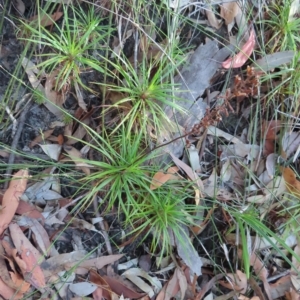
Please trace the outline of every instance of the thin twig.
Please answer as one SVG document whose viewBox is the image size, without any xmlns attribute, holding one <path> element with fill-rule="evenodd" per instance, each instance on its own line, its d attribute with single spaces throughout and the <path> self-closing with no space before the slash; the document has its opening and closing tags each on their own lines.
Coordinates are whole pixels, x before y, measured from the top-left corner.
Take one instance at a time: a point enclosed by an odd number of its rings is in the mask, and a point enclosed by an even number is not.
<svg viewBox="0 0 300 300">
<path fill-rule="evenodd" d="M 6 176 L 8 180 L 5 181 L 4 185 L 4 189 L 7 189 L 9 184 L 9 180 L 12 174 L 13 166 L 13 164 L 15 160 L 16 149 L 23 129 L 26 118 L 26 116 L 32 104 L 31 102 L 32 96 L 31 96 L 28 101 L 21 114 L 17 130 L 13 139 L 11 146 L 11 152 L 9 156 L 8 163 L 6 171 Z"/>
</svg>

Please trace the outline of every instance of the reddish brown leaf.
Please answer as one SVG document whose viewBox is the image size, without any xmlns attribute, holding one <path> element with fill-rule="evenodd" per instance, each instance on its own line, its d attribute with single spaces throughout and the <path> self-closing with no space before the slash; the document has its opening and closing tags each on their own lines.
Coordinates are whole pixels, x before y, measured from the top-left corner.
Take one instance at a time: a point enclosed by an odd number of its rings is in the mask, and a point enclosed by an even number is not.
<svg viewBox="0 0 300 300">
<path fill-rule="evenodd" d="M 126 298 L 134 299 L 138 299 L 145 295 L 145 294 L 138 293 L 134 291 L 116 279 L 111 277 L 105 276 L 103 276 L 103 278 L 108 284 L 113 292 L 120 296 L 123 295 L 125 299 Z"/>
<path fill-rule="evenodd" d="M 222 67 L 226 69 L 233 68 L 238 68 L 244 65 L 247 60 L 248 60 L 254 49 L 255 45 L 255 32 L 253 28 L 252 28 L 250 32 L 250 35 L 248 40 L 243 46 L 241 49 L 241 51 L 233 57 L 231 57 L 222 63 Z"/>
<path fill-rule="evenodd" d="M 16 211 L 17 214 L 26 216 L 30 218 L 42 220 L 41 221 L 43 225 L 45 219 L 41 212 L 36 209 L 35 206 L 32 205 L 20 199 L 18 207 Z"/>
<path fill-rule="evenodd" d="M 8 226 L 12 219 L 14 215 L 19 204 L 19 197 L 24 193 L 27 184 L 28 170 L 20 170 L 15 174 L 10 182 L 9 186 L 3 197 L 2 204 L 2 208 L 0 212 L 0 236 Z"/>
<path fill-rule="evenodd" d="M 0 295 L 5 299 L 22 299 L 23 297 L 24 296 L 20 293 L 7 286 L 2 280 L 0 277 Z"/>
<path fill-rule="evenodd" d="M 18 254 L 16 248 L 14 251 L 14 257 L 16 262 L 20 268 L 26 281 L 31 284 L 35 287 L 39 289 L 39 288 L 43 288 L 46 286 L 45 281 L 44 275 L 38 263 L 34 254 L 28 249 L 27 249 L 22 245 L 21 244 L 21 248 L 20 257 Z"/>
</svg>

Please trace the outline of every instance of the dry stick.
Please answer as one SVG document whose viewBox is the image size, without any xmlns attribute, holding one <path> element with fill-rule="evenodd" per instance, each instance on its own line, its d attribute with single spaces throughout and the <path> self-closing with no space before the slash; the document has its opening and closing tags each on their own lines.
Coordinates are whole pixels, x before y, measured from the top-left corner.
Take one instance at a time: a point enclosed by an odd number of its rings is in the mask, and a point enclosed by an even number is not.
<svg viewBox="0 0 300 300">
<path fill-rule="evenodd" d="M 20 119 L 18 127 L 12 142 L 11 147 L 11 152 L 9 156 L 8 163 L 6 171 L 6 176 L 8 179 L 4 184 L 4 189 L 7 189 L 9 184 L 9 178 L 11 177 L 13 168 L 12 167 L 13 164 L 15 160 L 15 153 L 23 128 L 25 122 L 26 116 L 31 106 L 32 105 L 31 100 L 32 97 L 30 97 L 27 104 L 26 105 L 20 116 Z"/>
</svg>

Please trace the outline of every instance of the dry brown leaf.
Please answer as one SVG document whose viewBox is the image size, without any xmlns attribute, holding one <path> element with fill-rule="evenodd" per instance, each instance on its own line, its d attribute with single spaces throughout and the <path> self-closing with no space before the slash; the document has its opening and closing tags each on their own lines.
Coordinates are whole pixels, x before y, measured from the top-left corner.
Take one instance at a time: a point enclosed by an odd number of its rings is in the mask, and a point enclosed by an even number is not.
<svg viewBox="0 0 300 300">
<path fill-rule="evenodd" d="M 45 88 L 45 94 L 48 100 L 52 102 L 52 103 L 60 108 L 61 108 L 65 101 L 65 97 L 63 92 L 61 91 L 56 91 L 55 88 L 57 80 L 57 76 L 59 72 L 60 71 L 53 71 L 52 73 L 47 75 L 46 77 Z"/>
<path fill-rule="evenodd" d="M 123 254 L 120 254 L 116 255 L 109 255 L 96 258 L 92 259 L 88 259 L 81 262 L 80 263 L 76 262 L 68 262 L 64 264 L 65 271 L 71 269 L 75 267 L 75 272 L 76 274 L 76 269 L 85 269 L 86 273 L 92 268 L 96 269 L 100 269 L 104 267 L 104 266 L 112 263 L 118 260 L 124 256 Z"/>
<path fill-rule="evenodd" d="M 66 145 L 65 144 L 64 149 L 68 154 L 73 161 L 79 169 L 80 169 L 87 175 L 91 174 L 90 173 L 90 166 L 82 161 L 82 153 L 78 150 L 75 148 L 71 146 Z"/>
<path fill-rule="evenodd" d="M 277 139 L 277 134 L 280 129 L 281 120 L 276 120 L 268 121 L 264 120 L 261 127 L 261 133 L 264 138 L 264 154 L 267 155 L 273 153 L 274 153 L 275 147 L 275 142 Z"/>
<path fill-rule="evenodd" d="M 143 270 L 139 268 L 129 268 L 129 269 L 125 271 L 122 275 L 122 277 L 126 277 L 128 279 L 137 286 L 143 291 L 148 294 L 149 297 L 151 298 L 157 294 L 161 289 L 162 287 L 161 283 L 158 279 L 157 277 L 151 276 L 146 272 Z M 144 281 L 145 278 L 147 282 Z"/>
<path fill-rule="evenodd" d="M 169 168 L 167 173 L 162 172 L 164 171 L 159 171 L 153 176 L 152 181 L 150 187 L 151 190 L 155 190 L 156 189 L 165 183 L 170 180 L 177 180 L 181 178 L 176 175 L 174 175 L 177 171 L 178 169 L 177 169 L 173 167 Z"/>
<path fill-rule="evenodd" d="M 66 129 L 65 131 L 65 135 L 68 139 L 66 143 L 66 145 L 72 145 L 83 139 L 87 132 L 84 126 L 80 123 L 74 133 L 72 133 L 72 129 L 71 128 Z M 81 122 L 85 124 L 85 125 L 89 125 L 90 121 L 90 118 L 87 118 Z M 67 128 L 67 126 L 65 127 Z"/>
<path fill-rule="evenodd" d="M 206 14 L 208 20 L 210 25 L 215 28 L 218 29 L 220 28 L 222 24 L 221 20 L 218 20 L 214 12 L 213 13 L 211 6 L 210 8 L 205 10 Z"/>
<path fill-rule="evenodd" d="M 220 284 L 225 287 L 229 289 L 232 289 L 239 292 L 243 294 L 245 294 L 247 290 L 248 283 L 246 274 L 240 271 L 241 270 L 236 270 L 236 274 L 234 274 L 230 273 L 226 274 L 226 277 L 230 278 L 231 282 L 220 281 Z"/>
<path fill-rule="evenodd" d="M 283 177 L 285 181 L 286 187 L 288 191 L 298 197 L 300 196 L 300 181 L 297 180 L 296 175 L 292 169 L 288 167 L 280 167 Z"/>
<path fill-rule="evenodd" d="M 112 298 L 112 293 L 113 293 L 108 284 L 95 270 L 91 269 L 89 273 L 89 277 L 91 282 L 98 285 L 98 289 L 93 293 L 93 298 L 97 300 L 102 300 L 102 297 L 108 300 L 111 300 Z"/>
<path fill-rule="evenodd" d="M 224 275 L 223 274 L 219 274 L 215 276 L 202 288 L 202 290 L 196 295 L 195 300 L 199 300 L 203 299 L 203 298 L 205 295 L 213 286 L 217 281 L 224 277 Z"/>
<path fill-rule="evenodd" d="M 31 141 L 31 142 L 29 146 L 31 148 L 43 141 L 45 140 L 53 133 L 54 129 L 50 129 L 45 131 L 40 135 L 33 139 L 35 140 Z"/>
<path fill-rule="evenodd" d="M 264 289 L 269 299 L 272 299 L 271 292 L 271 288 L 269 283 L 267 280 L 269 273 L 265 266 L 258 256 L 257 256 L 255 252 L 253 252 L 250 257 L 250 265 L 252 266 L 255 273 L 262 281 L 264 286 Z"/>
<path fill-rule="evenodd" d="M 298 292 L 295 289 L 291 288 L 290 288 L 289 292 L 286 292 L 285 295 L 287 300 L 300 300 L 300 296 Z"/>
<path fill-rule="evenodd" d="M 8 226 L 12 219 L 16 211 L 19 204 L 19 199 L 25 191 L 27 183 L 28 174 L 28 170 L 21 170 L 14 174 L 8 188 L 4 194 L 2 202 L 2 208 L 0 211 L 0 236 Z"/>
<path fill-rule="evenodd" d="M 103 280 L 105 280 L 110 287 L 112 291 L 116 294 L 120 296 L 122 295 L 126 298 L 135 299 L 139 299 L 145 295 L 144 293 L 139 293 L 133 290 L 127 286 L 122 282 L 114 278 L 106 276 L 102 276 Z"/>
<path fill-rule="evenodd" d="M 74 81 L 74 86 L 77 98 L 77 100 L 79 107 L 80 107 L 85 111 L 83 112 L 87 112 L 87 106 L 83 98 L 83 93 L 82 95 L 81 89 L 77 81 Z"/>
<path fill-rule="evenodd" d="M 27 224 L 29 224 L 32 231 L 34 235 L 33 236 L 34 240 L 43 254 L 46 256 L 49 256 L 50 254 L 51 242 L 50 242 L 48 234 L 44 227 L 35 219 L 27 218 Z"/>
<path fill-rule="evenodd" d="M 7 253 L 5 253 L 4 249 L 1 243 L 0 244 L 0 270 L 1 278 L 6 285 L 15 290 L 18 290 L 20 294 L 27 292 L 30 287 L 30 284 L 26 283 L 24 280 L 19 274 L 14 271 L 16 270 L 10 269 L 13 270 L 9 272 L 6 264 L 5 261 L 4 257 L 7 257 Z M 9 260 L 8 257 L 7 260 Z"/>
<path fill-rule="evenodd" d="M 220 13 L 221 17 L 225 20 L 225 24 L 227 25 L 233 22 L 240 9 L 238 2 L 226 2 L 221 5 L 220 6 Z"/>
<path fill-rule="evenodd" d="M 174 162 L 179 168 L 183 169 L 190 179 L 190 180 L 194 181 L 197 185 L 200 191 L 200 194 L 204 189 L 204 187 L 202 182 L 198 175 L 192 169 L 192 168 L 179 159 L 170 152 L 171 153 L 169 153 L 172 158 Z"/>
<path fill-rule="evenodd" d="M 158 295 L 157 294 L 156 300 L 169 300 L 175 296 L 179 292 L 180 288 L 178 278 L 175 274 L 175 271 L 172 277 L 165 285 Z"/>
<path fill-rule="evenodd" d="M 42 26 L 46 27 L 51 25 L 62 17 L 63 13 L 61 12 L 56 12 L 51 15 L 44 14 L 42 17 L 38 15 L 36 15 L 30 18 L 29 21 L 38 21 L 40 26 Z"/>
<path fill-rule="evenodd" d="M 76 264 L 76 262 L 78 263 L 84 259 L 85 259 L 86 252 L 84 251 L 73 251 L 73 252 L 62 254 L 57 255 L 50 258 L 44 261 L 41 265 L 44 275 L 47 278 L 53 275 L 55 275 L 62 271 L 66 271 L 64 265 L 71 262 Z"/>
</svg>

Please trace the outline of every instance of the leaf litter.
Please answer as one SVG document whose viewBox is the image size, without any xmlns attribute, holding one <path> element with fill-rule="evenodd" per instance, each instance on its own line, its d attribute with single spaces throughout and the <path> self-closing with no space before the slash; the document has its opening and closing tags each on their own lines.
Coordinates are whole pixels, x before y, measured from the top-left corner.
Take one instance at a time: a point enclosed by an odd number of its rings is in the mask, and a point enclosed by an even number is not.
<svg viewBox="0 0 300 300">
<path fill-rule="evenodd" d="M 188 226 L 181 224 L 179 233 L 168 227 L 172 251 L 171 256 L 154 250 L 147 239 L 136 242 L 143 231 L 138 230 L 141 220 L 126 226 L 118 219 L 124 217 L 113 207 L 95 216 L 95 212 L 103 203 L 109 185 L 96 191 L 93 200 L 93 206 L 84 205 L 87 211 L 81 211 L 76 203 L 97 185 L 97 177 L 80 190 L 81 178 L 95 174 L 95 165 L 88 162 L 106 162 L 108 157 L 96 153 L 97 135 L 117 122 L 119 112 L 125 118 L 134 107 L 134 102 L 124 102 L 123 109 L 113 111 L 102 124 L 98 120 L 100 111 L 110 100 L 114 107 L 130 94 L 109 91 L 101 98 L 99 92 L 105 94 L 105 87 L 94 93 L 85 91 L 76 80 L 57 91 L 56 80 L 61 66 L 47 70 L 39 70 L 37 60 L 23 56 L 21 62 L 31 89 L 43 99 L 43 104 L 56 119 L 52 125 L 48 122 L 31 132 L 24 128 L 24 140 L 20 141 L 18 151 L 36 156 L 44 154 L 56 167 L 36 168 L 39 179 L 28 176 L 33 170 L 21 169 L 12 176 L 8 188 L 2 191 L 0 217 L 0 295 L 5 299 L 22 299 L 34 291 L 42 298 L 59 297 L 102 299 L 228 299 L 233 296 L 239 299 L 278 299 L 285 296 L 289 299 L 298 299 L 299 283 L 299 247 L 295 236 L 281 230 L 285 221 L 288 225 L 284 230 L 292 230 L 291 223 L 284 211 L 285 203 L 292 203 L 286 211 L 298 213 L 296 204 L 300 193 L 300 184 L 298 179 L 299 133 L 297 113 L 285 124 L 274 112 L 281 109 L 281 104 L 269 114 L 267 105 L 269 89 L 264 74 L 276 74 L 277 69 L 283 70 L 298 59 L 294 50 L 259 54 L 260 34 L 251 13 L 249 23 L 245 16 L 246 7 L 237 2 L 222 1 L 218 3 L 211 2 L 200 14 L 213 34 L 222 29 L 228 34 L 225 47 L 217 36 L 203 35 L 200 43 L 189 52 L 184 53 L 185 64 L 176 71 L 174 96 L 180 108 L 177 112 L 171 105 L 162 105 L 165 116 L 163 129 L 155 133 L 155 125 L 147 125 L 148 133 L 159 155 L 150 162 L 160 166 L 147 182 L 147 188 L 153 193 L 172 185 L 184 188 L 190 183 L 193 191 L 189 200 L 202 211 L 194 212 L 195 220 Z M 120 59 L 131 43 L 133 51 L 127 58 L 135 70 L 144 57 L 157 63 L 169 46 L 167 40 L 156 42 L 162 38 L 151 26 L 141 26 L 120 15 L 115 24 L 118 37 L 114 36 L 109 59 Z M 38 24 L 51 32 L 65 14 L 59 8 L 55 13 L 29 16 L 23 1 L 12 1 L 16 15 L 24 17 L 25 22 Z M 197 23 L 192 11 L 198 6 L 188 1 L 165 1 L 166 8 L 175 10 Z M 9 69 L 10 45 L 0 45 L 3 66 Z M 262 228 L 252 220 L 268 219 L 267 234 L 260 236 Z M 289 22 L 296 20 L 299 9 L 295 0 L 289 14 Z M 79 66 L 82 77 L 88 82 L 90 69 Z M 254 124 L 253 114 L 258 108 L 262 110 L 258 125 Z M 0 149 L 4 160 L 9 158 L 10 147 Z M 288 268 L 282 262 L 291 253 L 292 266 Z M 19 114 L 6 108 L 11 120 Z M 192 42 L 193 29 L 188 27 L 187 35 Z M 271 78 L 273 87 L 278 85 L 277 75 Z M 240 120 L 225 124 L 234 115 Z M 292 96 L 283 102 L 288 108 Z M 257 137 L 250 136 L 254 125 Z M 120 144 L 114 143 L 113 148 L 121 148 Z M 239 212 L 240 223 L 234 218 Z M 250 275 L 245 271 L 251 267 Z M 178 38 L 183 40 L 178 30 Z M 6 147 L 5 139 L 0 139 Z M 106 100 L 99 104 L 100 98 Z M 233 56 L 224 60 L 235 51 Z M 251 214 L 252 222 L 247 219 Z M 66 1 L 55 1 L 62 4 Z M 110 239 L 103 238 L 108 234 Z"/>
</svg>

